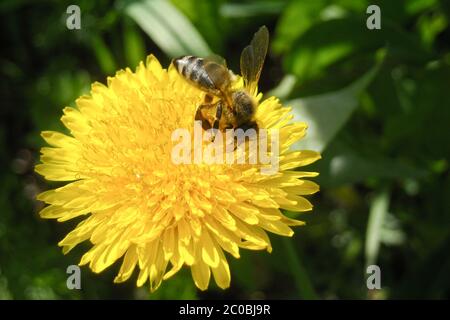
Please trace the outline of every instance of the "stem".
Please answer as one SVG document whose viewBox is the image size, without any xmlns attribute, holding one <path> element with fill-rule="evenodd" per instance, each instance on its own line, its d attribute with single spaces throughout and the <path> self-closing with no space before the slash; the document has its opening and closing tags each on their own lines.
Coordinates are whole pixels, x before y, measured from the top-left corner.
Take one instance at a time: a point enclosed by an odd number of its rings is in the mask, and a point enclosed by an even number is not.
<svg viewBox="0 0 450 320">
<path fill-rule="evenodd" d="M 308 300 L 319 299 L 313 287 L 309 277 L 306 271 L 301 262 L 300 258 L 297 253 L 294 247 L 291 239 L 284 238 L 282 240 L 286 249 L 288 264 L 294 278 L 295 282 L 300 298 Z"/>
</svg>

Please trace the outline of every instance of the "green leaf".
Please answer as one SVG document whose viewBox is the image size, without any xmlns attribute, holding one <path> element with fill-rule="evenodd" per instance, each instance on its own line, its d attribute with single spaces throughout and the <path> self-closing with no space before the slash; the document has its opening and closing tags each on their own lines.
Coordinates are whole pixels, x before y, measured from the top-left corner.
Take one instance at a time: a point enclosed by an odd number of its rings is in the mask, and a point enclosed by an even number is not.
<svg viewBox="0 0 450 320">
<path fill-rule="evenodd" d="M 288 101 L 287 104 L 293 107 L 294 120 L 299 121 L 304 121 L 309 125 L 307 136 L 296 144 L 295 143 L 294 148 L 309 149 L 321 152 L 333 138 L 339 130 L 347 121 L 352 113 L 358 105 L 358 96 L 370 83 L 379 70 L 381 62 L 376 65 L 359 79 L 347 87 L 337 91 L 320 95 L 304 98 L 300 98 Z"/>
<path fill-rule="evenodd" d="M 124 10 L 151 38 L 169 57 L 175 57 L 183 55 L 190 54 L 201 56 L 208 56 L 211 52 L 210 48 L 201 35 L 192 24 L 176 7 L 166 0 L 147 0 L 138 2 L 126 2 Z"/>
<path fill-rule="evenodd" d="M 413 179 L 421 179 L 425 177 L 430 173 L 426 170 L 412 165 L 408 163 L 403 162 L 396 158 L 388 157 L 381 153 L 381 150 L 375 150 L 363 152 L 361 146 L 353 144 L 351 145 L 338 139 L 331 144 L 324 154 L 322 159 L 318 165 L 318 170 L 321 174 L 318 178 L 319 184 L 324 187 L 333 188 L 350 184 L 365 182 L 369 179 L 394 179 L 398 180 Z M 376 149 L 373 145 L 371 149 Z"/>
<path fill-rule="evenodd" d="M 428 58 L 428 54 L 421 45 L 419 38 L 403 31 L 387 19 L 383 19 L 381 30 L 370 30 L 366 28 L 366 17 L 362 15 L 355 15 L 321 22 L 312 26 L 295 42 L 290 44 L 291 49 L 284 62 L 284 67 L 287 72 L 294 74 L 302 81 L 315 78 L 332 66 L 356 54 L 368 54 L 383 47 L 389 47 L 392 58 L 424 62 Z"/>
<path fill-rule="evenodd" d="M 446 103 L 450 98 L 450 90 L 448 90 L 450 82 L 450 64 L 439 62 L 416 73 L 403 74 L 402 69 L 396 70 L 392 74 L 393 83 L 392 87 L 396 88 L 397 94 L 401 98 L 400 103 L 401 108 L 398 112 L 397 100 L 384 96 L 384 91 L 390 90 L 378 77 L 370 91 L 381 115 L 389 114 L 383 120 L 383 136 L 387 138 L 387 143 L 395 147 L 396 153 L 412 159 L 423 159 L 423 157 L 430 159 L 430 164 L 441 159 L 450 159 L 449 129 L 450 109 Z M 385 77 L 388 79 L 389 73 Z"/>
<path fill-rule="evenodd" d="M 437 36 L 447 28 L 449 23 L 445 14 L 440 12 L 430 16 L 429 14 L 425 14 L 420 17 L 418 21 L 418 26 L 422 41 L 427 48 L 431 48 Z"/>
<path fill-rule="evenodd" d="M 383 226 L 384 221 L 387 214 L 388 209 L 389 205 L 389 194 L 387 191 L 383 191 L 374 198 L 371 204 L 368 223 L 367 227 L 366 238 L 365 252 L 366 260 L 366 265 L 371 265 L 375 263 L 377 258 L 381 241 Z"/>
<path fill-rule="evenodd" d="M 312 1 L 292 1 L 285 9 L 282 14 L 279 22 L 276 28 L 275 37 L 273 43 L 274 52 L 280 53 L 290 49 L 293 41 L 294 41 L 308 29 L 318 18 L 319 13 L 323 9 L 325 2 L 324 0 L 316 0 Z"/>
<path fill-rule="evenodd" d="M 287 7 L 283 11 L 276 28 L 276 34 L 273 45 L 274 52 L 280 53 L 288 51 L 292 49 L 292 44 L 310 28 L 321 23 L 321 22 L 344 17 L 352 13 L 363 13 L 369 4 L 367 0 L 336 0 L 332 1 L 324 0 L 315 0 L 313 1 L 291 1 Z"/>
<path fill-rule="evenodd" d="M 404 5 L 405 7 L 405 11 L 410 15 L 418 14 L 419 12 L 424 11 L 438 4 L 438 0 L 407 0 L 409 1 L 405 1 Z"/>
</svg>

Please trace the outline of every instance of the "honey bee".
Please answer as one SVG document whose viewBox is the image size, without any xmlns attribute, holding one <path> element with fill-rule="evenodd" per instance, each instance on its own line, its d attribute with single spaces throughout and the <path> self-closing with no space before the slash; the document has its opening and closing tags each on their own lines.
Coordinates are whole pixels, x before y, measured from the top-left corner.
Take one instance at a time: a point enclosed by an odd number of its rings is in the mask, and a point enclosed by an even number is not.
<svg viewBox="0 0 450 320">
<path fill-rule="evenodd" d="M 255 34 L 249 45 L 243 49 L 240 59 L 240 68 L 244 83 L 244 89 L 235 90 L 231 87 L 235 77 L 232 71 L 228 69 L 224 59 L 218 56 L 214 56 L 207 58 L 201 58 L 193 56 L 183 56 L 173 60 L 173 64 L 180 75 L 190 83 L 206 93 L 203 103 L 197 108 L 195 120 L 201 120 L 203 129 L 207 130 L 211 128 L 223 131 L 227 129 L 241 129 L 246 130 L 250 128 L 259 129 L 254 117 L 257 106 L 257 103 L 253 97 L 256 93 L 258 81 L 260 77 L 268 47 L 269 35 L 267 28 L 263 25 Z"/>
</svg>

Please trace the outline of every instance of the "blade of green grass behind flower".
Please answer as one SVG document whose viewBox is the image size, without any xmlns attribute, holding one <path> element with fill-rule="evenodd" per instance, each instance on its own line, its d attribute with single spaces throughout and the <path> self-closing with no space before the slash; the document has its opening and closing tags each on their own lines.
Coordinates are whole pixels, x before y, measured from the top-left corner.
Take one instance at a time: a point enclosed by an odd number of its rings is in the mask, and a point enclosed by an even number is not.
<svg viewBox="0 0 450 320">
<path fill-rule="evenodd" d="M 91 40 L 91 44 L 98 62 L 103 72 L 108 75 L 113 75 L 117 68 L 113 55 L 101 36 L 97 34 L 92 34 L 90 38 Z"/>
<path fill-rule="evenodd" d="M 123 28 L 124 46 L 124 52 L 126 60 L 128 66 L 133 67 L 138 65 L 140 61 L 145 60 L 146 53 L 144 40 L 140 33 L 139 29 L 134 22 L 129 18 L 125 16 Z"/>
<path fill-rule="evenodd" d="M 169 57 L 175 57 L 187 54 L 202 56 L 206 56 L 210 54 L 211 50 L 201 35 L 186 17 L 173 5 L 169 1 L 163 0 L 147 0 L 136 2 L 124 2 L 124 10 L 150 37 Z"/>
<path fill-rule="evenodd" d="M 224 17 L 220 16 L 219 9 L 221 0 L 204 1 L 192 0 L 169 0 L 178 10 L 185 15 L 201 34 L 210 47 L 212 51 L 219 54 L 224 52 L 226 36 L 225 32 L 227 24 Z"/>
<path fill-rule="evenodd" d="M 381 241 L 381 234 L 385 217 L 386 217 L 389 205 L 389 194 L 387 191 L 383 191 L 374 198 L 371 204 L 368 223 L 367 227 L 366 238 L 365 252 L 366 260 L 366 265 L 371 265 L 376 263 L 377 258 Z"/>
</svg>

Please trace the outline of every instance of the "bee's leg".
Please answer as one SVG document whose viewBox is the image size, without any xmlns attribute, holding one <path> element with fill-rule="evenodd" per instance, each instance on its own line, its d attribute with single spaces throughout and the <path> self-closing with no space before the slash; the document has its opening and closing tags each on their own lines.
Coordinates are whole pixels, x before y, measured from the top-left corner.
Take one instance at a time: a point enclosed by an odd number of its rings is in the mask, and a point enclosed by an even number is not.
<svg viewBox="0 0 450 320">
<path fill-rule="evenodd" d="M 210 123 L 203 115 L 202 110 L 207 108 L 209 106 L 203 105 L 202 105 L 197 108 L 197 109 L 195 117 L 195 120 L 197 120 L 201 121 L 203 130 L 207 131 L 205 130 L 211 129 L 211 127 L 212 127 Z"/>
<path fill-rule="evenodd" d="M 217 106 L 216 111 L 215 119 L 213 127 L 215 129 L 219 129 L 219 122 L 222 117 L 222 114 L 223 106 L 222 102 L 219 102 Z"/>
<path fill-rule="evenodd" d="M 219 102 L 216 109 L 215 121 L 214 122 L 212 128 L 216 130 L 219 130 L 219 126 L 220 120 L 222 116 L 222 110 L 223 106 L 221 102 Z M 214 134 L 211 141 L 213 141 L 215 140 L 215 136 Z"/>
<path fill-rule="evenodd" d="M 204 99 L 204 103 L 199 106 L 198 106 L 195 117 L 195 120 L 199 120 L 202 121 L 202 127 L 205 131 L 212 128 L 212 125 L 209 119 L 210 119 L 209 113 L 210 115 L 212 107 L 215 107 L 216 103 L 210 103 L 213 101 L 213 97 L 211 95 L 207 94 L 206 94 Z"/>
</svg>

